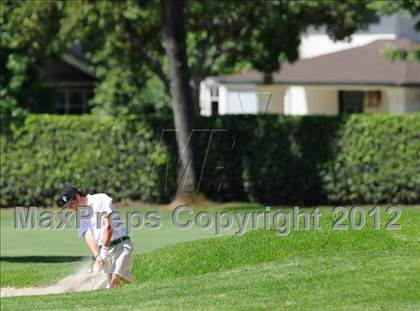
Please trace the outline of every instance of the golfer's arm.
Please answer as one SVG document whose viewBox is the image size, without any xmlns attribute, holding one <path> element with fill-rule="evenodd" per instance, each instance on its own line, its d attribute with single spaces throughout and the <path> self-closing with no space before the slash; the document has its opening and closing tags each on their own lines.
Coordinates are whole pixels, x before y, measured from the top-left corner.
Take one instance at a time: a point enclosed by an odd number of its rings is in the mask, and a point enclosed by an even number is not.
<svg viewBox="0 0 420 311">
<path fill-rule="evenodd" d="M 110 214 L 108 214 L 104 217 L 103 222 L 103 227 L 104 225 L 103 232 L 103 245 L 108 247 L 110 243 L 112 236 L 112 227 L 109 220 Z"/>
<path fill-rule="evenodd" d="M 98 256 L 99 254 L 99 248 L 97 243 L 93 236 L 92 232 L 89 230 L 88 229 L 84 235 L 85 240 L 88 246 L 94 257 Z"/>
</svg>

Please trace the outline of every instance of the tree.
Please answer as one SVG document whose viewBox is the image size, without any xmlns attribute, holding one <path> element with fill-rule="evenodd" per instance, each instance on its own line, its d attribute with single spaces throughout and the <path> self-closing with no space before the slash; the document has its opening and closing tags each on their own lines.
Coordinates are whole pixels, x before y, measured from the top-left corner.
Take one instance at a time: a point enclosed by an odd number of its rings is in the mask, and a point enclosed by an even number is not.
<svg viewBox="0 0 420 311">
<path fill-rule="evenodd" d="M 386 48 L 382 51 L 385 56 L 386 57 L 392 61 L 401 61 L 416 62 L 420 62 L 420 48 L 416 48 L 408 51 L 404 49 L 400 49 L 391 47 L 390 48 Z"/>
<path fill-rule="evenodd" d="M 420 0 L 399 0 L 390 2 L 380 1 L 373 1 L 369 3 L 369 7 L 377 11 L 382 14 L 390 15 L 399 12 L 408 17 L 419 17 L 420 14 Z M 403 60 L 414 62 L 420 62 L 420 47 L 418 47 L 410 51 L 402 49 L 394 48 L 388 48 L 383 51 L 386 57 L 392 61 Z M 415 30 L 420 33 L 420 17 L 415 24 Z"/>
<path fill-rule="evenodd" d="M 239 68 L 252 67 L 269 74 L 279 69 L 280 62 L 297 60 L 301 34 L 311 25 L 326 25 L 329 33 L 336 39 L 343 39 L 367 23 L 373 11 L 366 8 L 366 1 L 348 1 L 341 3 L 326 1 L 282 1 L 188 1 L 185 5 L 185 22 L 188 63 L 194 113 L 198 115 L 199 108 L 198 101 L 200 81 L 209 76 L 231 73 Z M 161 36 L 160 3 L 151 1 L 88 2 L 84 1 L 72 1 L 63 6 L 63 18 L 59 35 L 61 41 L 69 43 L 76 41 L 82 43 L 86 50 L 90 52 L 102 80 L 112 88 L 112 81 L 137 80 L 135 84 L 142 85 L 153 74 L 159 78 L 166 93 L 170 94 L 167 62 Z M 125 72 L 123 79 L 116 79 L 117 72 Z M 128 87 L 114 87 L 114 89 L 128 89 Z"/>
<path fill-rule="evenodd" d="M 27 108 L 32 105 L 40 98 L 39 89 L 37 83 L 37 68 L 42 62 L 46 55 L 51 55 L 55 45 L 50 40 L 53 36 L 52 34 L 57 32 L 59 20 L 57 6 L 53 5 L 45 5 L 39 2 L 32 3 L 32 7 L 21 3 L 13 1 L 0 1 L 0 68 L 1 74 L 0 81 L 1 85 L 0 96 L 0 120 L 2 133 L 9 131 L 11 127 L 23 120 L 27 112 Z"/>
<path fill-rule="evenodd" d="M 325 25 L 328 33 L 335 39 L 343 39 L 366 25 L 374 11 L 366 6 L 369 1 L 349 0 L 344 2 L 300 0 L 256 1 L 219 1 L 157 2 L 141 0 L 137 1 L 69 1 L 50 1 L 36 2 L 37 10 L 33 11 L 33 3 L 21 2 L 14 4 L 7 2 L 8 30 L 11 38 L 5 47 L 12 47 L 12 51 L 7 57 L 7 65 L 23 50 L 35 64 L 41 57 L 38 52 L 23 48 L 29 44 L 37 46 L 39 51 L 51 50 L 58 54 L 67 46 L 76 43 L 81 44 L 95 66 L 97 74 L 101 82 L 97 89 L 95 101 L 112 108 L 124 104 L 144 87 L 151 78 L 158 77 L 164 90 L 171 96 L 175 128 L 179 130 L 178 147 L 182 165 L 177 176 L 183 176 L 186 189 L 192 190 L 196 185 L 196 176 L 192 163 L 195 151 L 188 141 L 193 125 L 193 117 L 198 115 L 198 92 L 200 82 L 208 76 L 227 73 L 244 66 L 253 67 L 264 73 L 265 81 L 270 83 L 272 72 L 280 69 L 281 63 L 297 60 L 301 34 L 311 25 L 319 26 Z M 50 29 L 51 25 L 59 25 L 55 32 L 48 31 L 38 38 L 38 34 Z M 36 18 L 36 24 L 24 22 Z"/>
<path fill-rule="evenodd" d="M 191 93 L 189 83 L 189 70 L 187 62 L 184 5 L 183 1 L 177 1 L 161 0 L 161 6 L 163 37 L 163 43 L 169 63 L 169 71 L 170 89 L 175 127 L 178 131 L 177 136 L 178 149 L 180 160 L 180 169 L 178 172 L 178 196 L 182 196 L 186 191 L 190 194 L 195 192 L 196 188 L 196 175 L 194 165 L 194 152 L 192 135 L 194 115 L 192 105 Z"/>
</svg>

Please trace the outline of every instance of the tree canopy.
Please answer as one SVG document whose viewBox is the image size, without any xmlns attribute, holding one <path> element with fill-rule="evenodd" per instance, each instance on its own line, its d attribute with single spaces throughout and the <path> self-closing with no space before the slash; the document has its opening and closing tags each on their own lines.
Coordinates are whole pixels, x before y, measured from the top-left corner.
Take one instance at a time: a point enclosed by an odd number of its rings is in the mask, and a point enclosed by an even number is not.
<svg viewBox="0 0 420 311">
<path fill-rule="evenodd" d="M 369 7 L 375 10 L 380 14 L 385 14 L 389 15 L 397 12 L 401 12 L 403 16 L 410 17 L 418 17 L 420 14 L 420 0 L 400 0 L 398 1 L 372 1 L 369 3 Z M 388 48 L 383 51 L 383 54 L 392 61 L 396 61 L 398 60 L 403 61 L 420 62 L 420 47 L 419 47 L 409 51 L 403 49 L 393 48 Z M 417 18 L 415 26 L 416 31 L 420 33 L 420 18 Z"/>
<path fill-rule="evenodd" d="M 36 82 L 35 68 L 45 62 L 47 56 L 60 53 L 73 44 L 81 44 L 86 54 L 91 60 L 100 83 L 97 88 L 94 102 L 114 114 L 140 102 L 144 97 L 157 98 L 168 103 L 169 88 L 168 67 L 162 43 L 162 29 L 159 2 L 151 1 L 50 1 L 30 2 L 2 1 L 1 26 L 2 71 L 6 73 L 3 83 L 7 90 L 5 95 L 21 103 L 28 96 L 18 96 Z M 326 26 L 327 33 L 339 41 L 366 26 L 375 10 L 368 7 L 368 1 L 348 1 L 340 2 L 324 0 L 320 1 L 301 0 L 297 1 L 281 0 L 274 1 L 187 1 L 185 6 L 188 66 L 190 71 L 190 83 L 194 105 L 194 113 L 198 114 L 198 101 L 199 83 L 208 76 L 231 73 L 240 69 L 252 67 L 265 73 L 266 81 L 270 81 L 272 71 L 278 70 L 283 62 L 291 62 L 297 60 L 301 34 L 310 26 Z"/>
</svg>

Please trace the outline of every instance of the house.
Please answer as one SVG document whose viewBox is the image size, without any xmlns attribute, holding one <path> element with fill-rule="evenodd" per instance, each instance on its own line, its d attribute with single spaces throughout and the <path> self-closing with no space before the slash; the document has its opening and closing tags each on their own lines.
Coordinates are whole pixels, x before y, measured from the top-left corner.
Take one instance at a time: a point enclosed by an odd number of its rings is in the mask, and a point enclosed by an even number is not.
<svg viewBox="0 0 420 311">
<path fill-rule="evenodd" d="M 95 85 L 97 81 L 93 70 L 91 69 L 89 61 L 82 52 L 80 46 L 76 45 L 70 48 L 58 57 L 49 59 L 39 70 L 39 78 L 41 82 L 42 90 L 46 103 L 42 102 L 42 107 L 39 107 L 36 112 L 44 112 L 64 114 L 80 114 L 90 112 L 89 100 L 93 97 Z"/>
<path fill-rule="evenodd" d="M 406 113 L 420 111 L 420 63 L 401 61 L 392 62 L 385 57 L 381 51 L 387 47 L 395 47 L 409 50 L 420 47 L 420 34 L 415 32 L 413 28 L 415 21 L 406 19 L 399 15 L 381 18 L 378 23 L 372 24 L 366 32 L 359 32 L 352 36 L 353 41 L 336 43 L 330 40 L 326 34 L 312 29 L 303 37 L 300 52 L 303 58 L 292 64 L 283 64 L 281 70 L 273 74 L 273 83 L 268 85 L 263 84 L 263 74 L 253 70 L 238 74 L 207 78 L 200 84 L 200 106 L 202 115 L 269 113 L 280 113 L 294 115 L 319 114 L 335 115 L 341 113 L 372 112 Z"/>
</svg>

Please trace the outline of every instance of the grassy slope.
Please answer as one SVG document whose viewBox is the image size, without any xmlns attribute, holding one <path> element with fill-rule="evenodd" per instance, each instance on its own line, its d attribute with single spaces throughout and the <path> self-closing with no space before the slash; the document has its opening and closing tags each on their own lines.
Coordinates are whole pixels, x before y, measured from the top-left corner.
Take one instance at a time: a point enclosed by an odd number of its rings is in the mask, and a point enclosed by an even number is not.
<svg viewBox="0 0 420 311">
<path fill-rule="evenodd" d="M 118 290 L 50 296 L 9 298 L 2 300 L 2 310 L 36 310 L 55 309 L 72 310 L 110 309 L 121 310 L 127 309 L 140 310 L 205 309 L 214 310 L 275 309 L 312 310 L 316 309 L 329 310 L 364 310 L 368 309 L 381 310 L 418 310 L 420 305 L 418 273 L 413 273 L 420 265 L 412 261 L 414 254 L 402 252 L 393 254 L 386 252 L 369 252 L 364 255 L 357 253 L 341 253 L 337 255 L 300 257 L 251 265 L 224 271 L 157 281 L 151 281 L 126 287 Z"/>
<path fill-rule="evenodd" d="M 263 230 L 251 232 L 241 237 L 228 237 L 187 242 L 161 249 L 136 257 L 134 267 L 136 282 L 119 290 L 36 297 L 2 298 L 2 309 L 75 309 L 142 309 L 230 309 L 263 309 L 283 308 L 297 310 L 321 309 L 326 310 L 362 310 L 366 309 L 381 310 L 393 310 L 397 309 L 416 310 L 420 308 L 420 209 L 405 209 L 401 219 L 402 230 L 395 232 L 370 230 L 339 232 L 325 229 L 321 231 L 298 231 L 285 238 L 278 237 L 272 232 Z M 30 284 L 35 274 L 40 274 L 47 269 L 60 267 L 50 279 L 57 277 L 78 264 L 72 263 L 54 263 L 34 264 L 2 262 L 2 286 Z M 24 267 L 30 275 L 21 278 L 11 277 L 11 271 L 21 275 Z"/>
</svg>

